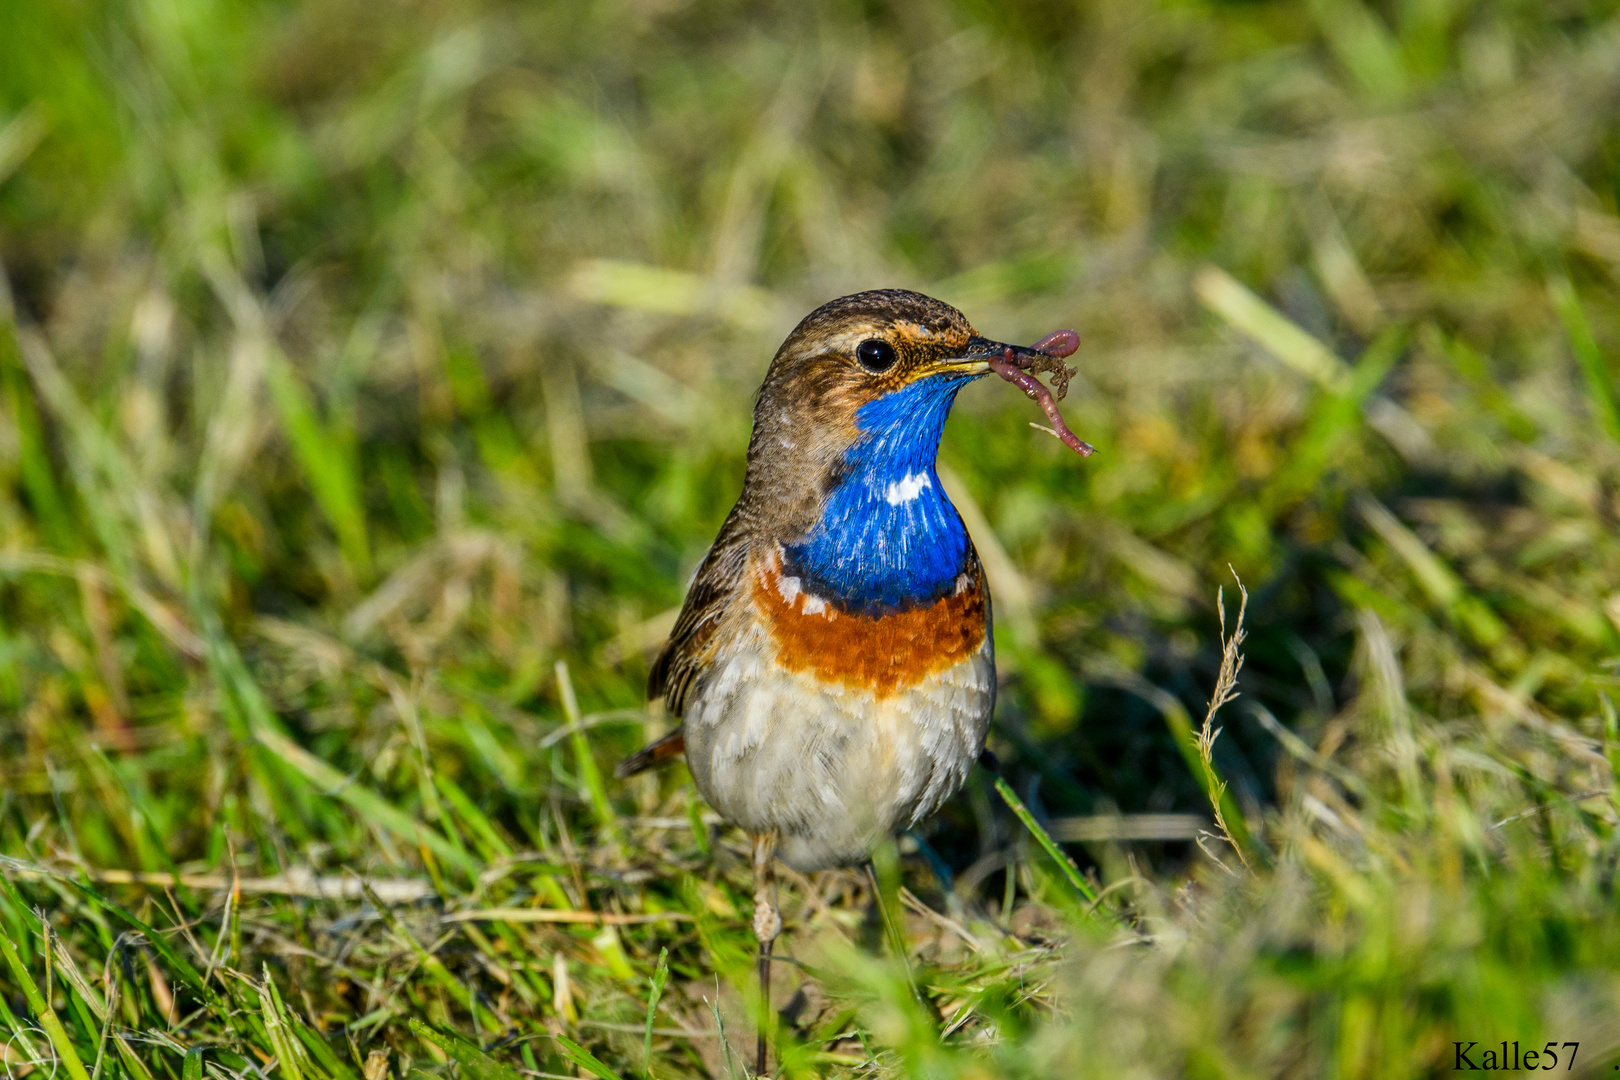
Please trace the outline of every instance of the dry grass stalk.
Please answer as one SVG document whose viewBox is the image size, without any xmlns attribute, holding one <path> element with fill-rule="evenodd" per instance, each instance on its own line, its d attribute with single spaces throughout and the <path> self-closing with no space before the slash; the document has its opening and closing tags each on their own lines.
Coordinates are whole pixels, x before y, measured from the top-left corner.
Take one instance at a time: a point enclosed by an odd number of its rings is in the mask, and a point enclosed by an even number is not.
<svg viewBox="0 0 1620 1080">
<path fill-rule="evenodd" d="M 1248 858 L 1231 833 L 1221 809 L 1227 786 L 1213 760 L 1214 745 L 1222 729 L 1213 725 L 1219 708 L 1239 696 L 1236 685 L 1244 662 L 1241 646 L 1247 635 L 1243 624 L 1246 613 L 1247 592 L 1240 579 L 1236 582 L 1240 593 L 1240 606 L 1231 634 L 1227 635 L 1225 629 L 1224 589 L 1217 589 L 1217 611 L 1222 630 L 1222 658 L 1215 685 L 1198 736 L 1198 751 L 1204 767 L 1204 778 L 1217 828 L 1221 835 L 1237 854 L 1246 869 L 1251 869 Z"/>
</svg>

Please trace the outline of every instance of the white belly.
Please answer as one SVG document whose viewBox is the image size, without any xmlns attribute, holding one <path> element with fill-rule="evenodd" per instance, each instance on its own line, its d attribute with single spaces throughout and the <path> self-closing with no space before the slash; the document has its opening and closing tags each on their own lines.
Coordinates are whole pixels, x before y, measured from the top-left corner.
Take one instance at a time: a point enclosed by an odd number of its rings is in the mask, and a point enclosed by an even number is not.
<svg viewBox="0 0 1620 1080">
<path fill-rule="evenodd" d="M 988 633 L 978 650 L 960 662 L 886 696 L 821 681 L 807 672 L 785 672 L 768 660 L 774 646 L 757 626 L 719 656 L 689 702 L 685 715 L 686 758 L 701 794 L 724 818 L 752 833 L 775 832 L 779 857 L 802 872 L 864 861 L 875 841 L 928 816 L 960 787 L 981 751 L 995 701 L 993 649 Z"/>
</svg>

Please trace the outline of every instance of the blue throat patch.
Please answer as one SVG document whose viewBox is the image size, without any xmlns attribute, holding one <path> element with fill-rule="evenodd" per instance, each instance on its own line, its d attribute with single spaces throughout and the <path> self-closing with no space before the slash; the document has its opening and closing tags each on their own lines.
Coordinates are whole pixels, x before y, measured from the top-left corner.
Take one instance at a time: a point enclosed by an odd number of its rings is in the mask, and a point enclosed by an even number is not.
<svg viewBox="0 0 1620 1080">
<path fill-rule="evenodd" d="M 828 497 L 821 517 L 801 543 L 785 546 L 785 573 L 798 577 L 809 593 L 835 602 L 842 610 L 870 614 L 913 609 L 951 593 L 966 561 L 969 543 L 961 518 L 942 490 L 934 466 L 944 423 L 960 388 L 977 376 L 926 377 L 863 406 L 855 417 L 861 436 L 845 455 L 842 479 Z"/>
</svg>

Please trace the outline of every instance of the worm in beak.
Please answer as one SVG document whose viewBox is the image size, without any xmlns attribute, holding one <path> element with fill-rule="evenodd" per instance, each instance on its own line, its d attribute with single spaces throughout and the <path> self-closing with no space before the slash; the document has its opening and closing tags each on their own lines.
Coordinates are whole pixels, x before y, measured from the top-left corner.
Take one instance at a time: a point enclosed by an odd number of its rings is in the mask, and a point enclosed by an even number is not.
<svg viewBox="0 0 1620 1080">
<path fill-rule="evenodd" d="M 1057 408 L 1057 402 L 1065 396 L 1073 370 L 1066 367 L 1061 360 L 1077 351 L 1079 341 L 1077 333 L 1069 328 L 1050 333 L 1028 348 L 1005 346 L 1001 354 L 988 358 L 989 367 L 1002 379 L 1018 387 L 1040 406 L 1052 424 L 1050 428 L 1032 425 L 1046 431 L 1082 457 L 1090 456 L 1095 448 L 1078 438 L 1067 425 Z M 1040 372 L 1050 373 L 1052 384 L 1050 389 L 1035 377 Z"/>
</svg>

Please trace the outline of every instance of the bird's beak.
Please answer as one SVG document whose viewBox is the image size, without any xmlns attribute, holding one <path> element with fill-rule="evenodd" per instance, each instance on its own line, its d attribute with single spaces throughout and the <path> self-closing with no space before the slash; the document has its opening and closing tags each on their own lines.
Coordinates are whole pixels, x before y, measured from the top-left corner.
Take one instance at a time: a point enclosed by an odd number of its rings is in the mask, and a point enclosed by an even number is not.
<svg viewBox="0 0 1620 1080">
<path fill-rule="evenodd" d="M 1041 354 L 1027 346 L 1012 345 L 977 336 L 969 337 L 966 348 L 960 356 L 940 359 L 930 366 L 926 374 L 984 375 L 992 371 L 989 360 L 1004 357 L 1010 349 L 1018 367 L 1026 367 Z"/>
</svg>

